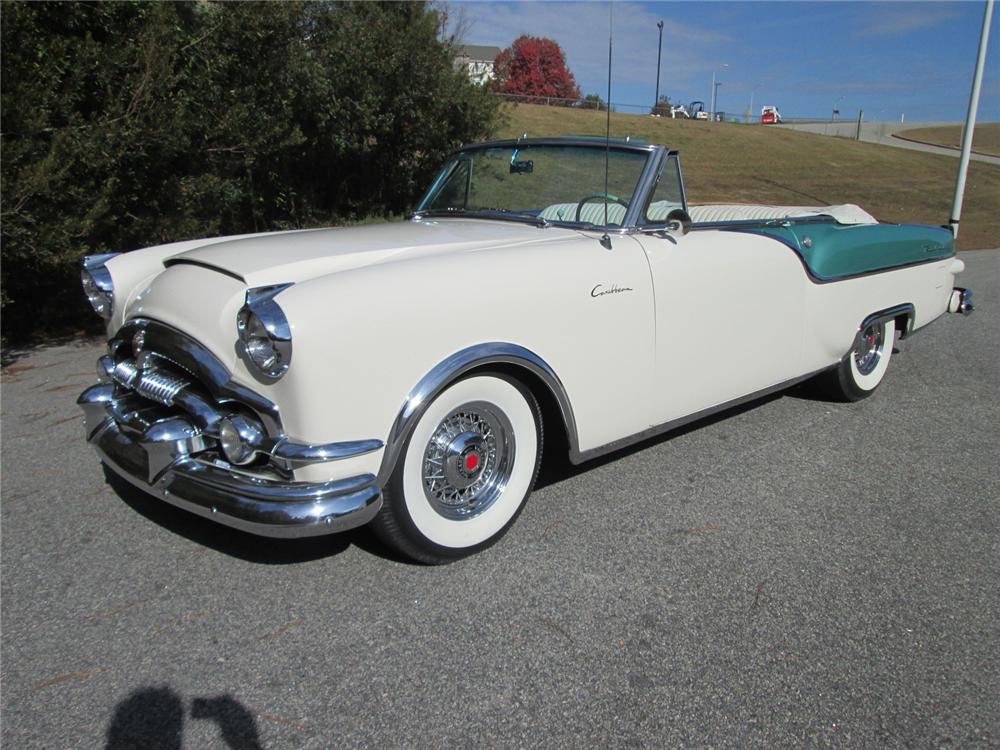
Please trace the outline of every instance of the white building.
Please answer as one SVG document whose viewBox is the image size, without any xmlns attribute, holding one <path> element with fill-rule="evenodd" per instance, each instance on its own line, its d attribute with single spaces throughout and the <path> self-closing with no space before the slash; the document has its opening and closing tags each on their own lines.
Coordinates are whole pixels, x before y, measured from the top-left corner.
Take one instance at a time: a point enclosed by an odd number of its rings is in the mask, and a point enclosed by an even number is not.
<svg viewBox="0 0 1000 750">
<path fill-rule="evenodd" d="M 456 48 L 455 67 L 465 70 L 470 79 L 476 83 L 483 84 L 488 82 L 495 77 L 494 62 L 502 50 L 498 47 L 477 45 L 463 45 Z"/>
</svg>

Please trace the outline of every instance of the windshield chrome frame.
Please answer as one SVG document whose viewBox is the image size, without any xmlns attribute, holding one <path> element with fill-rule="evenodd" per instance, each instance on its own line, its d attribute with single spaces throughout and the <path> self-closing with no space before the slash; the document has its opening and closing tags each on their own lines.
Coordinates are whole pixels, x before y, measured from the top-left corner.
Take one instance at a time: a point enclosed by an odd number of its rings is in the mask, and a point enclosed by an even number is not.
<svg viewBox="0 0 1000 750">
<path fill-rule="evenodd" d="M 546 226 L 624 234 L 648 229 L 650 225 L 640 224 L 664 166 L 671 155 L 678 158 L 678 172 L 681 182 L 680 189 L 686 211 L 687 201 L 678 152 L 657 144 L 634 143 L 617 140 L 606 144 L 603 138 L 538 137 L 490 141 L 464 145 L 448 156 L 448 162 L 467 152 L 495 148 L 519 149 L 527 146 L 582 147 L 593 149 L 645 153 L 647 157 L 639 176 L 627 211 L 620 227 L 614 227 L 565 221 L 547 221 Z M 421 220 L 429 211 L 418 208 L 424 205 L 454 169 L 442 169 L 421 198 L 415 211 L 409 216 L 410 220 Z M 453 218 L 481 218 L 475 212 L 468 214 L 455 213 Z M 449 218 L 444 214 L 434 213 L 434 218 Z M 512 214 L 509 220 L 516 220 L 517 214 Z"/>
</svg>

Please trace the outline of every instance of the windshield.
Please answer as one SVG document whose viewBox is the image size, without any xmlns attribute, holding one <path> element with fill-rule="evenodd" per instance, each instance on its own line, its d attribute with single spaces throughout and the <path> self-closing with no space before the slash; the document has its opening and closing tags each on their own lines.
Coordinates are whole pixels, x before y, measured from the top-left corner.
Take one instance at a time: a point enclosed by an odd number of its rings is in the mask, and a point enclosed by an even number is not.
<svg viewBox="0 0 1000 750">
<path fill-rule="evenodd" d="M 621 226 L 650 152 L 611 148 L 607 154 L 607 189 L 605 185 L 605 147 L 572 145 L 512 145 L 464 150 L 448 161 L 427 196 L 417 209 L 417 214 L 455 214 L 524 219 L 539 222 L 565 222 L 599 226 Z"/>
</svg>

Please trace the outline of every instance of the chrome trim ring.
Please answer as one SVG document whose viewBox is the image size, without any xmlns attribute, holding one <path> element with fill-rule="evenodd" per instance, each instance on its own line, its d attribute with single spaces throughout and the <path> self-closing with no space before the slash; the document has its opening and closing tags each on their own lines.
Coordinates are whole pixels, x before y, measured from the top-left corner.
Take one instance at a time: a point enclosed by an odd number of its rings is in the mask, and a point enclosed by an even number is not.
<svg viewBox="0 0 1000 750">
<path fill-rule="evenodd" d="M 868 375 L 876 368 L 883 355 L 884 341 L 884 331 L 885 325 L 884 321 L 877 321 L 870 324 L 861 331 L 858 342 L 854 350 L 853 354 L 858 371 L 862 375 Z"/>
<path fill-rule="evenodd" d="M 469 519 L 486 511 L 503 493 L 513 471 L 515 452 L 514 432 L 508 417 L 493 404 L 477 401 L 464 404 L 453 411 L 438 424 L 425 449 L 421 466 L 421 477 L 426 498 L 437 513 L 451 520 Z"/>
</svg>

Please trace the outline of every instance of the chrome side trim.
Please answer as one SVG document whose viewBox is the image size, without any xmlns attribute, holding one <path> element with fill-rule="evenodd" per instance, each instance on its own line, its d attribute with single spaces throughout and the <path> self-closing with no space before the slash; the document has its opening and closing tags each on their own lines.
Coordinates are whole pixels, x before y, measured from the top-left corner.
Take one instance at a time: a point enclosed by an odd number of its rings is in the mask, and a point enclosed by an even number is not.
<svg viewBox="0 0 1000 750">
<path fill-rule="evenodd" d="M 853 352 L 859 341 L 862 332 L 870 326 L 880 322 L 884 322 L 890 319 L 896 319 L 902 316 L 906 315 L 906 325 L 900 331 L 900 338 L 906 338 L 911 334 L 914 326 L 915 306 L 911 303 L 905 303 L 881 310 L 866 317 L 859 326 L 850 350 L 848 351 L 848 355 Z"/>
<path fill-rule="evenodd" d="M 340 460 L 363 455 L 379 450 L 384 447 L 383 441 L 375 439 L 312 445 L 299 444 L 291 442 L 286 439 L 280 439 L 273 447 L 270 452 L 273 457 L 286 461 L 292 466 Z"/>
<path fill-rule="evenodd" d="M 580 464 L 610 453 L 623 449 L 723 411 L 757 400 L 786 389 L 811 378 L 830 368 L 821 369 L 802 375 L 732 400 L 661 424 L 601 446 L 580 452 L 570 449 L 570 459 L 573 464 Z"/>
<path fill-rule="evenodd" d="M 403 404 L 390 431 L 377 481 L 380 486 L 385 486 L 391 475 L 409 436 L 427 407 L 450 384 L 466 372 L 485 365 L 498 364 L 514 365 L 523 368 L 539 378 L 548 388 L 556 399 L 568 436 L 571 453 L 577 450 L 577 428 L 570 401 L 563 385 L 553 369 L 542 359 L 529 350 L 519 345 L 502 342 L 491 342 L 473 346 L 454 353 L 427 373 L 410 392 Z"/>
</svg>

